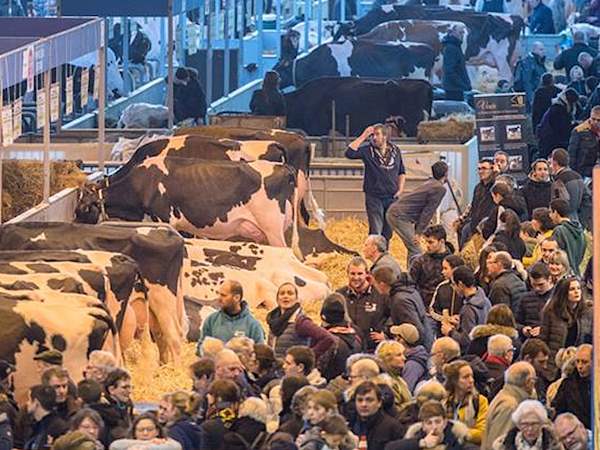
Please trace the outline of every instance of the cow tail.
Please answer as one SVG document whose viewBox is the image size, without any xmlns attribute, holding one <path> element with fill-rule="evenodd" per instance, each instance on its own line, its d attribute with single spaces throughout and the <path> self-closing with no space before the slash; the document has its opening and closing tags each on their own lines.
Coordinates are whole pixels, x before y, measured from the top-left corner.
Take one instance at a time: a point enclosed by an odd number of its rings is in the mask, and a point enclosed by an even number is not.
<svg viewBox="0 0 600 450">
<path fill-rule="evenodd" d="M 311 208 L 313 212 L 314 216 L 317 221 L 319 229 L 324 230 L 326 225 L 325 220 L 325 214 L 324 210 L 320 208 L 313 193 L 312 186 L 310 179 L 311 178 L 307 178 L 307 182 L 308 190 L 307 188 L 308 200 Z"/>
</svg>

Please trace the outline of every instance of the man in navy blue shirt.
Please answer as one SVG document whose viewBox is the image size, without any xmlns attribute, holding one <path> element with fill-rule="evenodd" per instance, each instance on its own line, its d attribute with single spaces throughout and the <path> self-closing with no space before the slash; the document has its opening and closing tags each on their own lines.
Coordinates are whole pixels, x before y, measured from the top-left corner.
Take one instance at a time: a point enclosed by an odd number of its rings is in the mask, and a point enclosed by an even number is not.
<svg viewBox="0 0 600 450">
<path fill-rule="evenodd" d="M 365 203 L 369 226 L 369 235 L 382 235 L 389 241 L 392 235 L 392 230 L 385 218 L 386 212 L 397 196 L 401 194 L 404 188 L 405 180 L 405 170 L 400 150 L 397 146 L 388 141 L 386 127 L 380 123 L 365 129 L 360 136 L 351 143 L 345 153 L 346 157 L 350 159 L 361 159 L 364 164 L 364 173 L 363 190 L 365 194 Z"/>
</svg>

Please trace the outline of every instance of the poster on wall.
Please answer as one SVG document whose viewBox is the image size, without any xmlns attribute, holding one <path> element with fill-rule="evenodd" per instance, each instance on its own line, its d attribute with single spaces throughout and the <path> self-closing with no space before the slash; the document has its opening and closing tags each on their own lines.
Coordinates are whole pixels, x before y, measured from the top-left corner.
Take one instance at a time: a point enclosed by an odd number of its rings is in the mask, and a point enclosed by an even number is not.
<svg viewBox="0 0 600 450">
<path fill-rule="evenodd" d="M 44 128 L 46 109 L 46 100 L 45 93 L 44 89 L 38 89 L 36 96 L 36 118 L 37 128 L 40 129 Z"/>
<path fill-rule="evenodd" d="M 82 109 L 86 107 L 88 102 L 89 88 L 89 70 L 87 67 L 82 69 L 81 74 L 81 86 L 80 91 L 81 105 Z"/>
<path fill-rule="evenodd" d="M 65 84 L 65 114 L 70 116 L 73 112 L 73 76 L 67 76 Z"/>
<path fill-rule="evenodd" d="M 509 172 L 519 177 L 528 172 L 529 167 L 527 142 L 525 136 L 525 131 L 527 124 L 525 97 L 525 93 L 505 93 L 503 94 L 484 94 L 475 96 L 476 123 L 479 152 L 479 158 L 492 158 L 495 152 L 501 150 L 506 152 L 509 156 Z"/>
<path fill-rule="evenodd" d="M 93 98 L 94 100 L 98 100 L 99 96 L 99 92 L 100 72 L 99 67 L 100 66 L 96 65 L 93 70 L 94 70 L 93 91 Z"/>
<path fill-rule="evenodd" d="M 58 121 L 59 117 L 60 97 L 60 91 L 58 83 L 52 83 L 50 91 L 50 118 L 51 122 Z"/>
<path fill-rule="evenodd" d="M 1 115 L 2 123 L 2 129 L 3 145 L 6 146 L 13 144 L 13 128 L 12 117 L 13 119 L 12 110 L 12 106 L 10 103 L 9 105 L 3 106 Z"/>
<path fill-rule="evenodd" d="M 19 98 L 14 101 L 13 106 L 13 140 L 19 138 L 22 133 L 22 98 Z"/>
</svg>

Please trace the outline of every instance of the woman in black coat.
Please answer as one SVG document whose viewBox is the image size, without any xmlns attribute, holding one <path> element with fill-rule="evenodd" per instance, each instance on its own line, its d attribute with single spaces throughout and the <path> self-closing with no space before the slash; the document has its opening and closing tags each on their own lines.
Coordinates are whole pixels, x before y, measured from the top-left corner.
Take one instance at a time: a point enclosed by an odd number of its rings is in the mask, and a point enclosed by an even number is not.
<svg viewBox="0 0 600 450">
<path fill-rule="evenodd" d="M 533 210 L 540 207 L 549 207 L 551 196 L 551 187 L 552 183 L 550 179 L 550 169 L 548 161 L 544 159 L 538 159 L 531 164 L 531 171 L 521 190 L 521 194 L 523 197 L 527 206 L 528 218 L 531 219 L 533 214 Z"/>
<path fill-rule="evenodd" d="M 592 311 L 583 298 L 581 282 L 575 276 L 566 276 L 559 281 L 554 289 L 553 295 L 542 311 L 540 338 L 547 343 L 551 351 L 550 362 L 553 363 L 555 356 L 559 349 L 571 346 L 576 346 L 586 343 L 591 343 L 592 337 Z"/>
<path fill-rule="evenodd" d="M 285 99 L 279 90 L 280 78 L 278 73 L 274 71 L 268 71 L 264 77 L 262 89 L 254 91 L 250 104 L 250 109 L 253 115 L 272 116 L 286 116 L 286 104 Z"/>
<path fill-rule="evenodd" d="M 540 87 L 535 91 L 533 100 L 532 111 L 532 122 L 533 130 L 535 131 L 543 116 L 551 105 L 554 98 L 562 91 L 554 85 L 554 76 L 550 73 L 545 73 L 542 77 Z"/>
<path fill-rule="evenodd" d="M 546 159 L 554 149 L 559 147 L 567 149 L 574 119 L 574 113 L 579 96 L 574 89 L 569 88 L 562 92 L 546 112 L 537 128 L 536 133 L 539 140 L 539 156 Z"/>
<path fill-rule="evenodd" d="M 520 235 L 521 224 L 517 215 L 513 210 L 507 209 L 500 214 L 500 226 L 498 231 L 496 232 L 492 242 L 494 244 L 501 243 L 505 244 L 512 258 L 520 261 L 526 255 L 526 246 Z"/>
</svg>

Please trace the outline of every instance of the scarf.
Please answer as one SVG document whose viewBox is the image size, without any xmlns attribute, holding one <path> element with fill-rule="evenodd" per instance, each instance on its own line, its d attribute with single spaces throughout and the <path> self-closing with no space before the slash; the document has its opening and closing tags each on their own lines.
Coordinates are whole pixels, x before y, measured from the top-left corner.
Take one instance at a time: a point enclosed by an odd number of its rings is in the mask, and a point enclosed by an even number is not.
<svg viewBox="0 0 600 450">
<path fill-rule="evenodd" d="M 476 414 L 474 402 L 479 400 L 479 393 L 476 391 L 466 397 L 462 402 L 456 403 L 454 398 L 451 398 L 449 402 L 449 407 L 452 408 L 452 418 L 456 421 L 460 421 L 464 423 L 467 427 L 471 428 L 475 427 L 477 419 Z M 464 417 L 461 419 L 459 419 L 459 410 L 464 408 Z"/>
<path fill-rule="evenodd" d="M 272 334 L 277 337 L 281 336 L 287 327 L 291 317 L 300 307 L 300 303 L 296 303 L 293 307 L 287 310 L 282 314 L 281 308 L 277 307 L 268 314 L 266 319 Z"/>
<path fill-rule="evenodd" d="M 543 433 L 540 433 L 535 443 L 531 445 L 526 441 L 522 434 L 522 432 L 518 432 L 515 438 L 515 448 L 518 450 L 543 450 L 542 446 L 543 444 Z"/>
</svg>

